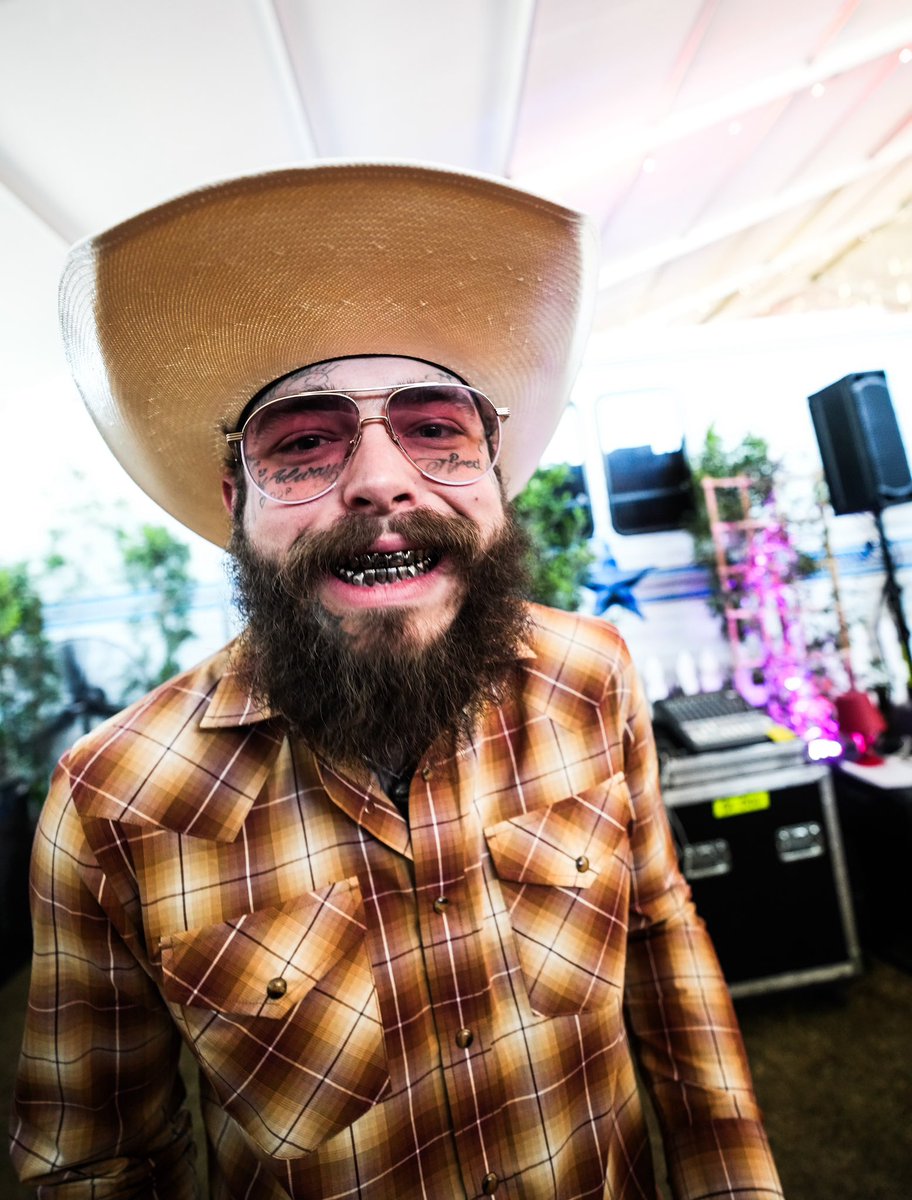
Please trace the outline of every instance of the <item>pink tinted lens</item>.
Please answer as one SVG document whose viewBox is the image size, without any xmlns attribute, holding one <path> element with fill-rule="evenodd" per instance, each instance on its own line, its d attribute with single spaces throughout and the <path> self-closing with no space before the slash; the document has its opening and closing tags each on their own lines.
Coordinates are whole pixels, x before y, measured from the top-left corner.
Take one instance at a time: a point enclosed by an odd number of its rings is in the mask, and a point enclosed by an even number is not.
<svg viewBox="0 0 912 1200">
<path fill-rule="evenodd" d="M 328 392 L 288 397 L 265 405 L 256 411 L 245 426 L 242 447 L 246 468 L 257 487 L 271 499 L 288 502 L 310 499 L 324 492 L 333 485 L 341 472 L 359 428 L 359 411 L 354 401 L 348 396 Z"/>
<path fill-rule="evenodd" d="M 499 450 L 500 423 L 493 405 L 483 394 L 465 386 L 415 385 L 400 390 L 391 397 L 387 410 L 390 424 L 404 452 L 425 475 L 444 483 L 469 483 L 485 474 L 496 461 Z"/>
</svg>

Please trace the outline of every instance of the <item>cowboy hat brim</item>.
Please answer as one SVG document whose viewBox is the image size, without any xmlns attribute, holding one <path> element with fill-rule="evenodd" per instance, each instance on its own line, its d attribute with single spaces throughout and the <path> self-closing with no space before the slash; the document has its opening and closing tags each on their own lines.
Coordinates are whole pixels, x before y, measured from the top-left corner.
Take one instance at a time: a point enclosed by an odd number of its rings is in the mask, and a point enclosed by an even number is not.
<svg viewBox="0 0 912 1200">
<path fill-rule="evenodd" d="M 580 362 L 594 297 L 598 239 L 589 220 L 576 213 L 487 177 L 412 164 L 325 163 L 264 173 L 206 187 L 156 207 L 72 248 L 59 289 L 65 349 L 82 397 L 111 451 L 137 484 L 163 508 L 204 538 L 224 546 L 230 531 L 219 488 L 225 462 L 224 432 L 233 428 L 250 397 L 273 380 L 310 363 L 338 357 L 377 354 L 411 357 L 439 363 L 511 410 L 500 463 L 511 495 L 526 483 L 554 431 Z"/>
</svg>

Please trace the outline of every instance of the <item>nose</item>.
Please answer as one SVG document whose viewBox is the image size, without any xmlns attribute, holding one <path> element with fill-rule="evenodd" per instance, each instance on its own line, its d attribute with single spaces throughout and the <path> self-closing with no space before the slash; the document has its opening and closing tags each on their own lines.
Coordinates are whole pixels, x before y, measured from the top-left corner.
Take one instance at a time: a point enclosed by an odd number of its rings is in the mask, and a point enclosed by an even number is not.
<svg viewBox="0 0 912 1200">
<path fill-rule="evenodd" d="M 339 482 L 344 504 L 349 508 L 364 512 L 388 513 L 418 504 L 418 491 L 422 477 L 394 442 L 385 421 L 381 418 L 367 418 L 362 421 L 361 440 L 356 450 L 346 464 Z"/>
</svg>

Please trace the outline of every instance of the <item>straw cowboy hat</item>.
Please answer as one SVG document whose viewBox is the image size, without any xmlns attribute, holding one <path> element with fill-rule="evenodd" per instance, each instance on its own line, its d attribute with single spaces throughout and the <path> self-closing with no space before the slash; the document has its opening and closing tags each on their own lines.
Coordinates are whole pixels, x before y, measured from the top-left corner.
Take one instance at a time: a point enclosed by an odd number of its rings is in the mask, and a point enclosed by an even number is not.
<svg viewBox="0 0 912 1200">
<path fill-rule="evenodd" d="M 414 164 L 372 164 L 348 162 L 279 170 L 204 187 L 138 215 L 72 248 L 61 281 L 60 316 L 67 355 L 83 399 L 109 448 L 129 474 L 160 506 L 203 537 L 223 546 L 230 530 L 219 492 L 225 457 L 224 430 L 233 429 L 249 398 L 272 380 L 313 362 L 352 355 L 380 354 L 422 358 L 444 366 L 512 411 L 500 462 L 511 495 L 525 485 L 556 426 L 581 357 L 594 297 L 597 238 L 592 224 L 581 215 L 487 177 Z"/>
</svg>

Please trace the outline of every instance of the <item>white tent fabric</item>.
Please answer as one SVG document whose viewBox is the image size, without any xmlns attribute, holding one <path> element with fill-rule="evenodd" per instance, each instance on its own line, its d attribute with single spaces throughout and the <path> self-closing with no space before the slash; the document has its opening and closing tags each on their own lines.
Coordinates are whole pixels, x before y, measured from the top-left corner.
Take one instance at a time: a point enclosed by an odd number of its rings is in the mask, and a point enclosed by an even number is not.
<svg viewBox="0 0 912 1200">
<path fill-rule="evenodd" d="M 18 297 L 59 245 L 206 180 L 317 157 L 418 158 L 489 171 L 595 214 L 605 239 L 600 323 L 609 326 L 650 316 L 694 321 L 872 301 L 905 311 L 912 303 L 912 15 L 908 0 L 471 0 L 130 0 L 6 0 L 0 7 L 0 208 L 4 292 Z"/>
<path fill-rule="evenodd" d="M 77 409 L 57 338 L 56 284 L 65 249 L 75 239 L 205 181 L 290 163 L 343 156 L 429 160 L 498 174 L 596 216 L 604 238 L 596 329 L 616 341 L 634 327 L 667 329 L 860 305 L 898 319 L 912 314 L 912 10 L 906 0 L 556 0 L 48 0 L 4 0 L 0 5 L 0 359 L 5 417 L 54 399 L 62 416 L 48 421 L 46 461 L 102 462 L 96 436 Z M 52 504 L 62 502 L 47 476 L 40 490 Z"/>
</svg>

